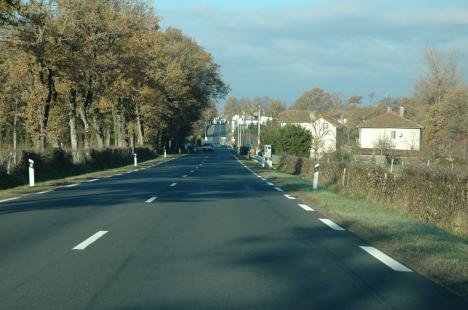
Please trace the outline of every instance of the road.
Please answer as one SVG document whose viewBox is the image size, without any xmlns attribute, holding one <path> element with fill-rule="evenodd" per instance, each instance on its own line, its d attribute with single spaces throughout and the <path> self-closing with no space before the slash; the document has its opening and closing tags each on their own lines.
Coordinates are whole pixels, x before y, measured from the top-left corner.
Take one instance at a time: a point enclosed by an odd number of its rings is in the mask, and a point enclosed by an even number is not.
<svg viewBox="0 0 468 310">
<path fill-rule="evenodd" d="M 389 267 L 359 246 L 369 246 L 350 232 L 335 226 L 316 211 L 250 171 L 239 162 L 224 148 L 211 153 L 194 154 L 148 169 L 97 180 L 0 203 L 0 309 L 463 309 L 468 304 L 415 272 L 393 270 L 404 267 L 393 261 Z"/>
<path fill-rule="evenodd" d="M 221 144 L 221 139 L 222 137 L 226 138 L 227 136 L 227 124 L 221 124 L 217 123 L 219 124 L 212 124 L 208 125 L 206 130 L 207 132 L 207 136 L 208 140 L 213 141 L 213 143 L 217 144 Z"/>
</svg>

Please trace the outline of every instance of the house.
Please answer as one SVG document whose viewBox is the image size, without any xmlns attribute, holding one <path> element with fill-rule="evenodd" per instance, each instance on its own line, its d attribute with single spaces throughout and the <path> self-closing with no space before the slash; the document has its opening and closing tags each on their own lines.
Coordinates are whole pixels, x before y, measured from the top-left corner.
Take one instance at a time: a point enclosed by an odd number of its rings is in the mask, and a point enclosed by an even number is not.
<svg viewBox="0 0 468 310">
<path fill-rule="evenodd" d="M 309 131 L 313 137 L 311 144 L 311 157 L 321 157 L 325 153 L 329 153 L 334 152 L 337 148 L 337 139 L 342 131 L 343 125 L 338 121 L 328 116 L 324 115 L 315 116 L 311 111 L 288 110 L 280 113 L 279 116 L 281 127 L 290 124 L 296 125 Z"/>
<path fill-rule="evenodd" d="M 359 144 L 361 149 L 373 150 L 382 147 L 382 145 L 387 145 L 387 148 L 396 150 L 407 151 L 420 151 L 421 145 L 422 131 L 423 127 L 415 122 L 404 117 L 404 108 L 400 106 L 400 113 L 394 112 L 388 107 L 387 112 L 381 115 L 364 122 L 357 126 L 359 129 Z"/>
<path fill-rule="evenodd" d="M 247 117 L 249 116 L 241 116 L 238 114 L 236 114 L 232 117 L 231 122 L 231 132 L 234 132 L 238 125 L 245 126 L 255 125 L 255 127 L 258 123 L 258 118 L 255 116 Z M 272 117 L 262 116 L 260 118 L 260 124 L 264 126 L 267 122 L 272 121 Z"/>
</svg>

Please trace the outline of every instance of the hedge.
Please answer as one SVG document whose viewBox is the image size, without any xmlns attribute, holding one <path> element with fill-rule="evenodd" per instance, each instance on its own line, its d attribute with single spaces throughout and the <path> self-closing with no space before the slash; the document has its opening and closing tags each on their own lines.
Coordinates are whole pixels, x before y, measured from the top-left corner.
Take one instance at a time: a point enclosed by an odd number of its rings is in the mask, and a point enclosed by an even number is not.
<svg viewBox="0 0 468 310">
<path fill-rule="evenodd" d="M 17 165 L 11 169 L 10 175 L 6 173 L 6 169 L 0 167 L 0 189 L 12 188 L 16 186 L 28 184 L 28 159 L 34 160 L 34 164 L 36 181 L 43 181 L 62 178 L 85 173 L 113 168 L 128 165 L 133 163 L 133 155 L 130 149 L 109 148 L 101 150 L 91 150 L 88 157 L 82 156 L 84 159 L 82 163 L 73 163 L 71 153 L 61 149 L 56 149 L 50 150 L 40 153 L 24 151 L 19 154 Z M 143 161 L 155 158 L 157 154 L 151 149 L 144 147 L 134 149 L 138 156 L 138 160 Z"/>
<path fill-rule="evenodd" d="M 394 207 L 406 213 L 462 235 L 468 236 L 468 175 L 462 171 L 453 171 L 438 167 L 428 167 L 424 165 L 406 165 L 396 174 L 390 173 L 382 167 L 370 164 L 343 162 L 320 162 L 321 171 L 320 176 L 320 185 L 331 190 L 342 192 L 352 196 L 366 199 L 386 207 Z M 317 162 L 307 158 L 303 158 L 287 155 L 283 155 L 280 164 L 280 169 L 290 173 L 300 175 L 304 177 L 312 177 L 314 166 Z"/>
</svg>

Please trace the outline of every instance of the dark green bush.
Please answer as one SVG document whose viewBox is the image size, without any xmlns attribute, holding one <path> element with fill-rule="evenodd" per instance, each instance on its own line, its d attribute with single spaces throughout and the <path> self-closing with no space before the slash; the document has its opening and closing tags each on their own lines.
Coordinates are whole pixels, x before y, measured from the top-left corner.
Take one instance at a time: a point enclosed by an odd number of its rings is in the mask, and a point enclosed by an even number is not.
<svg viewBox="0 0 468 310">
<path fill-rule="evenodd" d="M 9 174 L 0 169 L 0 189 L 10 188 L 28 183 L 28 159 L 34 160 L 34 164 L 36 181 L 43 181 L 63 178 L 70 176 L 124 166 L 133 163 L 133 154 L 130 149 L 124 149 L 112 148 L 114 149 L 91 150 L 87 158 L 84 154 L 80 154 L 80 158 L 84 158 L 82 162 L 77 164 L 73 163 L 71 153 L 60 149 L 49 150 L 42 153 L 29 152 L 25 151 L 19 155 L 18 163 Z M 135 148 L 135 153 L 137 153 L 139 162 L 145 161 L 156 157 L 155 152 L 148 148 L 144 147 Z"/>
</svg>

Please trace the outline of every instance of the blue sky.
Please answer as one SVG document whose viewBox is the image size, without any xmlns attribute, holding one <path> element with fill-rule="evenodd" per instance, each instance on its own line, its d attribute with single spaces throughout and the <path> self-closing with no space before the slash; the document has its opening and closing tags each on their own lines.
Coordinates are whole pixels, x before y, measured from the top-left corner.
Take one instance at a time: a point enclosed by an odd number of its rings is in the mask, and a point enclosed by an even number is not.
<svg viewBox="0 0 468 310">
<path fill-rule="evenodd" d="M 367 97 L 368 92 L 375 92 L 378 99 L 387 95 L 396 97 L 410 95 L 422 69 L 422 56 L 425 46 L 432 45 L 445 52 L 456 51 L 459 55 L 462 74 L 468 71 L 468 1 L 450 0 L 379 1 L 375 0 L 286 0 L 217 1 L 213 0 L 153 0 L 157 15 L 161 17 L 161 26 L 165 28 L 171 26 L 179 28 L 187 35 L 193 38 L 209 52 L 221 66 L 221 73 L 232 90 L 230 95 L 240 97 L 268 96 L 285 101 L 289 106 L 306 90 L 315 87 L 320 87 L 329 91 L 342 93 L 345 98 L 355 94 Z"/>
</svg>

